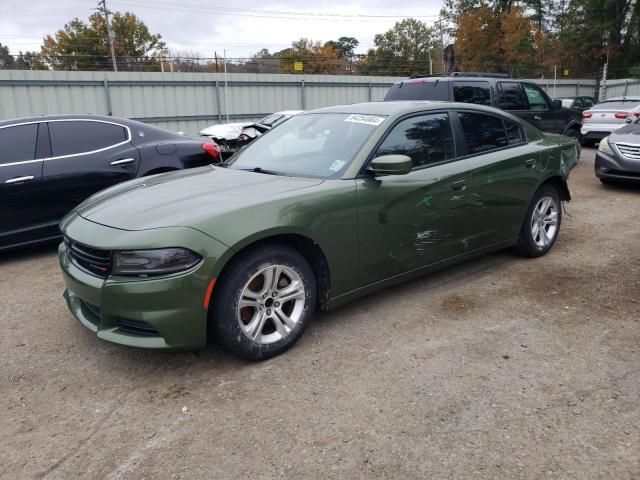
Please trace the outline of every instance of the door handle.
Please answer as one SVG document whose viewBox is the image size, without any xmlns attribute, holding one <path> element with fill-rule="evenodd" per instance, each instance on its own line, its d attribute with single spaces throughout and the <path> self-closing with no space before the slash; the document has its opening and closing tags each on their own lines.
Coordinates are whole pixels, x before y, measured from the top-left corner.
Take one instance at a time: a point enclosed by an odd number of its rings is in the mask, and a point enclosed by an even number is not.
<svg viewBox="0 0 640 480">
<path fill-rule="evenodd" d="M 34 180 L 35 176 L 25 176 L 21 177 L 16 177 L 5 181 L 4 183 L 6 184 L 10 184 Z"/>
<path fill-rule="evenodd" d="M 537 161 L 534 159 L 529 159 L 524 162 L 524 163 L 527 168 L 534 168 L 536 165 Z"/>
<path fill-rule="evenodd" d="M 126 159 L 121 159 L 111 162 L 110 164 L 114 166 L 129 164 L 134 162 L 136 160 L 133 158 L 124 158 Z"/>
<path fill-rule="evenodd" d="M 457 180 L 459 181 L 455 181 L 451 184 L 454 191 L 461 191 L 466 189 L 467 184 L 467 180 Z"/>
<path fill-rule="evenodd" d="M 534 120 L 540 121 L 543 119 L 538 115 L 534 115 Z"/>
</svg>

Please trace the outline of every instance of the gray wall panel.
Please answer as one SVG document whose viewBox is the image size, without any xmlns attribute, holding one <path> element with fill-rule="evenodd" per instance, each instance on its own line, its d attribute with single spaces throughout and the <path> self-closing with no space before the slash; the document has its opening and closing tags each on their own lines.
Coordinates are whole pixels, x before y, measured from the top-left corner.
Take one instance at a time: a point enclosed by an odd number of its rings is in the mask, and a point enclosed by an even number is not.
<svg viewBox="0 0 640 480">
<path fill-rule="evenodd" d="M 225 104 L 224 75 L 196 73 L 94 72 L 5 71 L 0 71 L 0 120 L 33 115 L 63 113 L 82 113 L 107 114 L 109 110 L 103 82 L 108 81 L 112 114 L 116 116 L 143 119 L 157 126 L 194 135 L 205 126 L 225 121 L 226 112 L 231 116 L 230 121 L 256 121 L 261 114 L 290 109 L 301 109 L 303 98 L 307 109 L 339 104 L 349 104 L 371 100 L 381 101 L 390 85 L 400 79 L 393 77 L 286 75 L 276 74 L 229 74 L 226 92 L 228 110 Z M 596 82 L 589 80 L 558 80 L 555 89 L 556 95 L 592 95 Z M 531 80 L 541 85 L 553 96 L 553 80 Z M 628 91 L 640 93 L 640 85 L 629 85 Z M 621 86 L 610 86 L 608 93 L 612 96 Z M 215 81 L 220 85 L 216 94 Z M 218 108 L 218 95 L 220 100 L 220 112 Z"/>
</svg>

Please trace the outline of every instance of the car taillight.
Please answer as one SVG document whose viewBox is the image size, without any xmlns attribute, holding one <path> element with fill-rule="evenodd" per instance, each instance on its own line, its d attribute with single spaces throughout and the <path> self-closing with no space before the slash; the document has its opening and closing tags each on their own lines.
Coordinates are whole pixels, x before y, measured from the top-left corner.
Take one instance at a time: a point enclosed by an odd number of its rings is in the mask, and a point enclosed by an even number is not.
<svg viewBox="0 0 640 480">
<path fill-rule="evenodd" d="M 625 119 L 631 115 L 629 113 L 625 113 L 621 112 L 622 113 L 617 113 L 615 114 L 615 118 L 620 119 Z"/>
<path fill-rule="evenodd" d="M 212 143 L 205 143 L 201 145 L 202 149 L 203 150 L 210 156 L 215 160 L 219 160 L 221 157 L 220 147 L 215 143 L 211 142 Z"/>
<path fill-rule="evenodd" d="M 583 113 L 583 117 L 584 119 L 588 119 L 592 117 L 592 113 L 586 112 L 587 113 Z"/>
</svg>

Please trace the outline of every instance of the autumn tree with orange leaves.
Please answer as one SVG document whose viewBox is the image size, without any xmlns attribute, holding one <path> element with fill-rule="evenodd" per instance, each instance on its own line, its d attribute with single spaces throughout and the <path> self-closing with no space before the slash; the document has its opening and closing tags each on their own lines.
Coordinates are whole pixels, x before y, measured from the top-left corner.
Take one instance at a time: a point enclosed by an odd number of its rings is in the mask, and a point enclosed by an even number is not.
<svg viewBox="0 0 640 480">
<path fill-rule="evenodd" d="M 548 45 L 548 38 L 545 33 L 539 31 L 535 21 L 526 15 L 524 9 L 519 7 L 513 7 L 498 14 L 488 6 L 485 5 L 460 15 L 458 19 L 458 28 L 454 45 L 457 61 L 461 69 L 467 71 L 486 71 L 508 73 L 514 75 L 518 75 L 535 73 L 536 68 L 544 62 L 544 51 Z"/>
</svg>

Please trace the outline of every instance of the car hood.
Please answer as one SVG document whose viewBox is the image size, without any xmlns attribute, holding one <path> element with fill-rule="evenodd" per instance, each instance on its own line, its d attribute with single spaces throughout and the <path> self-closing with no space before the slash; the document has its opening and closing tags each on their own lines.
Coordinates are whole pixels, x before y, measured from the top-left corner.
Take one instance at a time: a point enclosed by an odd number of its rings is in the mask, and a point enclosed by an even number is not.
<svg viewBox="0 0 640 480">
<path fill-rule="evenodd" d="M 124 230 L 142 230 L 158 228 L 183 226 L 197 228 L 202 223 L 218 215 L 263 204 L 270 199 L 282 197 L 292 191 L 307 188 L 322 183 L 323 179 L 314 179 L 279 176 L 236 170 L 220 167 L 209 166 L 200 168 L 167 173 L 138 179 L 123 183 L 103 191 L 91 197 L 76 208 L 75 212 L 87 220 L 100 224 Z"/>
<path fill-rule="evenodd" d="M 609 140 L 612 143 L 621 143 L 640 144 L 640 124 L 634 124 L 628 124 L 623 127 L 618 129 L 610 135 Z"/>
</svg>

